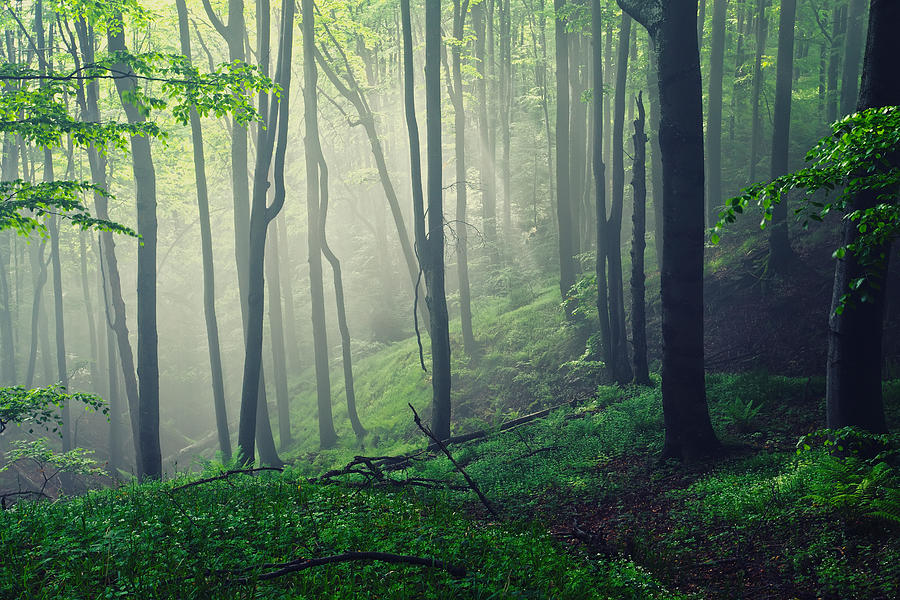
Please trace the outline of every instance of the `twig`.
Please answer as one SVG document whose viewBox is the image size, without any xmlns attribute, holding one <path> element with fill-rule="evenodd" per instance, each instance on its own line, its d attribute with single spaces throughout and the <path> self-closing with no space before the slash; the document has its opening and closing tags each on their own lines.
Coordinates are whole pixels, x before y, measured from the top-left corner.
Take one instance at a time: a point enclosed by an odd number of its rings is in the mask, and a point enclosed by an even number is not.
<svg viewBox="0 0 900 600">
<path fill-rule="evenodd" d="M 168 491 L 176 491 L 214 481 L 225 479 L 235 474 L 250 474 L 263 471 L 272 471 L 283 472 L 283 469 L 278 467 L 256 467 L 258 468 L 240 469 L 235 469 L 226 471 L 219 475 L 193 481 L 173 488 Z"/>
<path fill-rule="evenodd" d="M 278 567 L 276 570 L 267 572 L 254 577 L 241 577 L 230 581 L 234 584 L 246 584 L 255 581 L 265 581 L 318 566 L 343 562 L 360 561 L 378 561 L 396 564 L 409 564 L 435 568 L 447 571 L 451 576 L 459 578 L 465 576 L 467 570 L 463 567 L 454 565 L 438 559 L 378 552 L 348 552 L 343 554 L 309 559 L 298 559 L 284 563 L 272 564 L 268 565 L 269 568 Z"/>
<path fill-rule="evenodd" d="M 434 435 L 432 431 L 424 425 L 414 407 L 410 403 L 408 404 L 412 411 L 414 416 L 414 420 L 419 429 L 437 445 L 448 458 L 453 465 L 461 474 L 482 503 L 491 515 L 499 519 L 499 515 L 495 510 L 474 481 L 466 472 L 462 466 L 454 459 L 444 443 Z"/>
</svg>

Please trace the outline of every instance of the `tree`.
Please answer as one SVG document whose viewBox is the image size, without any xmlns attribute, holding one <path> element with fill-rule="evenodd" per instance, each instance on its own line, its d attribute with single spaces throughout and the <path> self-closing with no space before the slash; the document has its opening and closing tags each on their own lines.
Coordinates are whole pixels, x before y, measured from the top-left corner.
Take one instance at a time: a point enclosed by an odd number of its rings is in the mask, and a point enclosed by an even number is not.
<svg viewBox="0 0 900 600">
<path fill-rule="evenodd" d="M 327 338 L 325 323 L 324 291 L 322 277 L 322 252 L 320 216 L 321 207 L 320 188 L 320 172 L 321 152 L 318 128 L 315 49 L 314 2 L 310 0 L 302 0 L 303 47 L 304 65 L 304 105 L 307 190 L 307 207 L 308 241 L 314 352 L 320 445 L 324 448 L 333 446 L 337 438 L 333 424 Z"/>
<path fill-rule="evenodd" d="M 645 122 L 645 113 L 641 92 L 636 99 L 638 115 L 634 122 L 634 158 L 632 184 L 634 192 L 633 237 L 631 254 L 632 260 L 632 272 L 631 277 L 632 299 L 633 363 L 634 382 L 640 385 L 651 385 L 647 357 L 646 317 L 645 310 L 645 283 L 644 260 L 646 220 L 646 146 L 647 137 L 644 132 Z"/>
<path fill-rule="evenodd" d="M 228 425 L 217 319 L 215 304 L 215 286 L 212 241 L 204 150 L 201 124 L 196 108 L 191 108 L 190 119 L 200 227 L 203 276 L 203 300 L 211 374 L 211 383 L 218 436 L 220 449 L 225 459 L 230 459 L 232 453 Z M 192 57 L 186 5 L 185 0 L 176 0 L 180 38 L 180 50 L 189 61 Z"/>
<path fill-rule="evenodd" d="M 622 384 L 629 382 L 633 375 L 628 355 L 624 300 L 624 280 L 621 257 L 621 233 L 624 205 L 625 170 L 624 165 L 624 136 L 625 102 L 629 47 L 631 36 L 631 17 L 623 11 L 618 40 L 613 122 L 612 155 L 613 163 L 612 176 L 613 182 L 610 215 L 606 228 L 605 238 L 609 283 L 609 308 L 611 355 L 611 370 L 616 381 Z"/>
<path fill-rule="evenodd" d="M 658 0 L 616 0 L 620 6 L 648 30 L 657 62 L 660 100 L 659 140 L 662 157 L 663 183 L 663 262 L 661 276 L 662 336 L 663 340 L 662 385 L 665 432 L 664 456 L 689 459 L 715 452 L 720 447 L 711 425 L 705 393 L 703 333 L 703 303 L 704 187 L 701 82 L 696 30 L 697 1 L 693 0 L 675 3 Z"/>
<path fill-rule="evenodd" d="M 749 175 L 751 181 L 756 180 L 756 170 L 760 157 L 762 134 L 762 128 L 760 98 L 764 83 L 765 73 L 763 69 L 763 62 L 768 34 L 768 25 L 767 10 L 772 0 L 757 0 L 756 31 L 756 45 L 751 96 L 752 122 Z"/>
<path fill-rule="evenodd" d="M 569 119 L 569 77 L 568 38 L 563 10 L 565 5 L 565 0 L 554 0 L 557 80 L 556 135 L 556 153 L 558 243 L 560 271 L 560 289 L 566 312 L 567 318 L 571 319 L 573 307 L 569 301 L 570 291 L 575 282 L 575 268 L 573 252 L 573 241 L 572 200 L 570 192 Z"/>
<path fill-rule="evenodd" d="M 718 208 L 722 201 L 722 116 L 723 102 L 722 97 L 724 65 L 726 22 L 728 0 L 714 0 L 710 41 L 709 98 L 707 122 L 706 164 L 707 198 L 708 214 L 707 223 L 711 225 L 717 221 Z"/>
</svg>

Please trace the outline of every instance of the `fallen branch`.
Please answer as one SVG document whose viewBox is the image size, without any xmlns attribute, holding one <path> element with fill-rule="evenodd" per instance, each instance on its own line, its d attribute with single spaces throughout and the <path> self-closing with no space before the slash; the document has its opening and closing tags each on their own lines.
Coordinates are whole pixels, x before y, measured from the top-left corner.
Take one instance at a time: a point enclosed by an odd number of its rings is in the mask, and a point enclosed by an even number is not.
<svg viewBox="0 0 900 600">
<path fill-rule="evenodd" d="M 528 458 L 544 452 L 549 452 L 554 451 L 560 449 L 560 446 L 552 445 L 554 446 L 543 447 L 526 453 L 509 460 L 509 462 L 513 462 Z"/>
<path fill-rule="evenodd" d="M 275 568 L 277 569 L 255 576 L 242 577 L 231 580 L 230 583 L 237 584 L 246 584 L 255 581 L 271 580 L 282 576 L 301 571 L 314 567 L 330 564 L 355 561 L 378 561 L 396 564 L 410 564 L 440 569 L 447 572 L 454 577 L 464 577 L 467 569 L 438 559 L 378 552 L 348 552 L 337 555 L 307 559 L 296 559 L 285 563 L 267 564 L 265 568 Z"/>
<path fill-rule="evenodd" d="M 437 438 L 430 429 L 429 429 L 422 423 L 420 417 L 411 403 L 408 404 L 414 414 L 414 420 L 419 429 L 437 445 L 448 458 L 453 465 L 461 474 L 482 503 L 491 515 L 499 519 L 499 515 L 495 510 L 476 484 L 466 472 L 462 466 L 455 460 L 447 448 L 444 442 Z"/>
<path fill-rule="evenodd" d="M 283 472 L 283 469 L 278 467 L 256 467 L 258 468 L 238 469 L 228 470 L 219 475 L 211 477 L 196 480 L 173 488 L 168 491 L 176 491 L 214 481 L 225 479 L 236 474 L 251 474 L 264 471 L 272 471 Z"/>
<path fill-rule="evenodd" d="M 50 499 L 51 497 L 42 491 L 35 491 L 28 490 L 24 491 L 19 491 L 0 494 L 0 507 L 4 510 L 8 507 L 6 502 L 7 498 L 30 496 L 36 496 Z"/>
</svg>

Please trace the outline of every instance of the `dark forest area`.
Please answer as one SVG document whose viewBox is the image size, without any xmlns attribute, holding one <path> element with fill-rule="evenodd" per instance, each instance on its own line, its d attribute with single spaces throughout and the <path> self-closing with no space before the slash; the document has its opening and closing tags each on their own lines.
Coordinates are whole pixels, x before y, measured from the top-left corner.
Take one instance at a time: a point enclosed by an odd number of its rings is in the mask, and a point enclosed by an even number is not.
<svg viewBox="0 0 900 600">
<path fill-rule="evenodd" d="M 891 599 L 900 596 L 900 267 L 891 250 L 900 228 L 900 1 L 878 0 L 2 0 L 0 24 L 0 600 L 98 598 L 362 598 Z"/>
</svg>

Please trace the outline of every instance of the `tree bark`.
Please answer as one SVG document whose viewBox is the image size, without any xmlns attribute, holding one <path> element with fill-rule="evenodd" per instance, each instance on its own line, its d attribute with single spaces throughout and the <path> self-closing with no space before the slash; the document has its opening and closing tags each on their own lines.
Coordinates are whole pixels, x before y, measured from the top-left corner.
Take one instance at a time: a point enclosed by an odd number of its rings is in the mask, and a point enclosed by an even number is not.
<svg viewBox="0 0 900 600">
<path fill-rule="evenodd" d="M 883 263 L 865 266 L 850 252 L 837 261 L 829 326 L 826 392 L 827 426 L 833 429 L 852 425 L 877 433 L 887 432 L 882 393 L 882 351 L 885 292 L 884 278 L 887 272 L 890 243 L 882 248 Z M 896 78 L 896 62 L 900 52 L 900 37 L 896 34 L 900 21 L 900 4 L 893 0 L 871 0 L 867 39 L 857 111 L 875 107 L 900 105 L 900 78 Z M 850 283 L 861 277 L 868 279 L 864 291 L 870 298 L 864 303 L 858 297 L 840 313 L 836 310 L 843 295 L 849 292 Z M 853 198 L 847 211 L 864 210 L 878 204 L 878 192 L 863 192 Z M 842 222 L 842 246 L 856 241 L 860 235 L 855 221 L 845 218 Z M 890 158 L 893 168 L 898 168 L 900 161 L 895 154 Z M 880 253 L 873 249 L 874 257 Z"/>
<path fill-rule="evenodd" d="M 472 20 L 475 33 L 475 50 L 476 66 L 479 76 L 475 84 L 478 107 L 478 120 L 480 159 L 479 170 L 482 195 L 482 211 L 483 233 L 489 256 L 494 257 L 496 253 L 496 190 L 495 151 L 492 138 L 494 125 L 494 120 L 488 105 L 488 64 L 489 60 L 486 29 L 488 17 L 487 0 L 471 6 Z M 454 46 L 453 55 L 453 72 L 455 91 L 462 105 L 461 76 L 457 77 L 461 55 L 460 48 Z M 462 26 L 465 18 L 465 11 L 459 11 L 459 31 L 457 31 L 456 12 L 461 0 L 454 0 L 454 36 L 461 42 L 463 38 Z M 456 115 L 465 123 L 464 113 Z M 458 215 L 459 227 L 464 227 L 463 222 Z M 463 10 L 469 2 L 463 2 Z"/>
<path fill-rule="evenodd" d="M 839 101 L 838 82 L 840 71 L 842 50 L 847 21 L 847 9 L 846 0 L 834 0 L 832 11 L 831 43 L 826 86 L 826 117 L 829 124 L 837 120 Z"/>
<path fill-rule="evenodd" d="M 848 7 L 846 29 L 844 40 L 843 65 L 841 88 L 841 114 L 845 115 L 853 112 L 858 99 L 860 58 L 863 47 L 863 29 L 866 4 L 866 0 L 850 0 Z"/>
</svg>

